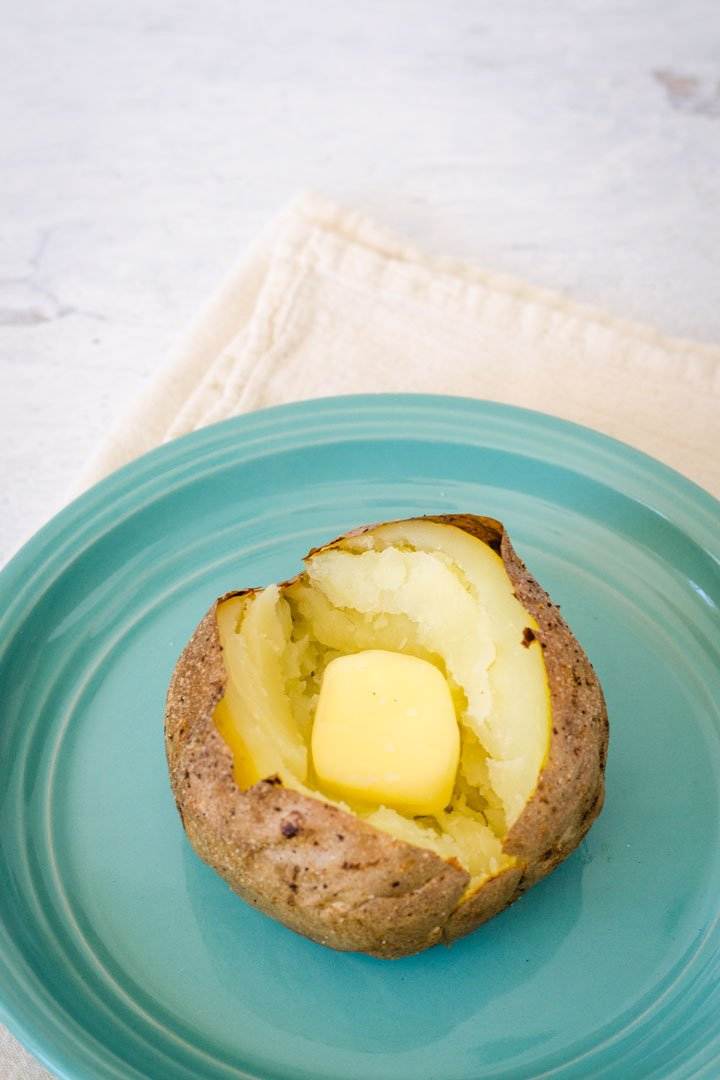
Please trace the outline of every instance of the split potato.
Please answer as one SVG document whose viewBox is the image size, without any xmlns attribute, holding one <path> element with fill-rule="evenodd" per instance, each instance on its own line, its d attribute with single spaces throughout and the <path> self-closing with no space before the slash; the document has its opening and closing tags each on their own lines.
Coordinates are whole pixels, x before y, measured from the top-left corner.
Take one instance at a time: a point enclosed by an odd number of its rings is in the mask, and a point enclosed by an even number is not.
<svg viewBox="0 0 720 1080">
<path fill-rule="evenodd" d="M 465 935 L 505 908 L 570 855 L 602 808 L 608 728 L 602 689 L 589 661 L 555 606 L 515 553 L 503 526 L 492 518 L 450 514 L 367 526 L 310 552 L 299 576 L 278 586 L 231 593 L 214 602 L 177 662 L 168 693 L 164 732 L 170 779 L 185 830 L 196 852 L 244 899 L 299 933 L 335 949 L 362 951 L 378 957 L 401 957 Z"/>
</svg>

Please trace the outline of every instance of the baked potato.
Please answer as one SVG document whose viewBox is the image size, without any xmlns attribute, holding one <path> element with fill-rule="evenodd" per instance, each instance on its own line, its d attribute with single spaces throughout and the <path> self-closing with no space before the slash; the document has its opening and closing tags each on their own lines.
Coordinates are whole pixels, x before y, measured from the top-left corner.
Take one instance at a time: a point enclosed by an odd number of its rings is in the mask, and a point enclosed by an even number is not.
<svg viewBox="0 0 720 1080">
<path fill-rule="evenodd" d="M 602 808 L 609 725 L 602 690 L 590 662 L 554 604 L 518 558 L 500 521 L 471 515 L 443 515 L 362 527 L 308 554 L 301 574 L 279 585 L 228 593 L 216 601 L 198 626 L 175 667 L 167 696 L 165 738 L 171 786 L 184 827 L 194 849 L 242 898 L 299 933 L 327 946 L 389 958 L 409 955 L 469 933 L 508 906 L 573 852 Z"/>
</svg>

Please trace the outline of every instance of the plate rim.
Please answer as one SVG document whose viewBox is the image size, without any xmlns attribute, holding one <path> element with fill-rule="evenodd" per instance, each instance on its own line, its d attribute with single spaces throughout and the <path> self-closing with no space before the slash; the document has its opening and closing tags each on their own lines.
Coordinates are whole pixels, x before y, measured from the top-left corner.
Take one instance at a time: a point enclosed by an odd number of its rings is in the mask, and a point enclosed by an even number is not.
<svg viewBox="0 0 720 1080">
<path fill-rule="evenodd" d="M 432 410 L 447 407 L 488 413 L 501 421 L 515 419 L 544 428 L 546 432 L 562 433 L 571 441 L 580 443 L 585 450 L 592 447 L 615 458 L 627 458 L 656 482 L 656 489 L 676 488 L 688 499 L 698 502 L 700 509 L 720 518 L 720 499 L 678 470 L 631 444 L 586 425 L 541 411 L 485 399 L 456 395 L 413 393 L 367 393 L 326 396 L 271 406 L 230 417 L 179 436 L 149 450 L 109 473 L 60 509 L 28 538 L 0 569 L 0 588 L 9 570 L 14 573 L 34 558 L 39 547 L 80 515 L 95 512 L 101 500 L 113 490 L 121 491 L 133 478 L 152 479 L 153 471 L 172 461 L 180 451 L 219 443 L 237 428 L 240 433 L 269 421 L 301 416 L 309 410 L 330 418 L 338 408 L 349 407 L 354 415 L 372 406 L 406 408 L 413 406 Z"/>
</svg>

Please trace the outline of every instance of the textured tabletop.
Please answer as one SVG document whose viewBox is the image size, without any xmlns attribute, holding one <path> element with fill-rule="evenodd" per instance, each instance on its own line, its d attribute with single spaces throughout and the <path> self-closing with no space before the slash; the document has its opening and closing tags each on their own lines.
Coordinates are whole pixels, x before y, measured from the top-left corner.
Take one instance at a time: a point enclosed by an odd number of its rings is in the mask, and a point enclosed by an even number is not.
<svg viewBox="0 0 720 1080">
<path fill-rule="evenodd" d="M 634 0 L 567 0 L 551 5 L 461 0 L 351 3 L 347 0 L 178 3 L 100 5 L 83 0 L 66 4 L 32 0 L 5 9 L 0 54 L 2 244 L 0 256 L 0 561 L 62 504 L 63 493 L 93 447 L 141 389 L 202 301 L 263 225 L 292 195 L 308 187 L 367 212 L 428 250 L 470 258 L 675 334 L 720 341 L 720 17 L 716 0 Z M 2 1078 L 45 1075 L 30 1065 L 2 1059 Z"/>
</svg>

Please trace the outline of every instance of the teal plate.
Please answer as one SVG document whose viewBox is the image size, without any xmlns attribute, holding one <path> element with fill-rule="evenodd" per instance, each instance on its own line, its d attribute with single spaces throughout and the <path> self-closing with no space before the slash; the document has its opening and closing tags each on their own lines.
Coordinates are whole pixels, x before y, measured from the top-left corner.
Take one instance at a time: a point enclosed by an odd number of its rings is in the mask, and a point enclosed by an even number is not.
<svg viewBox="0 0 720 1080">
<path fill-rule="evenodd" d="M 469 400 L 418 396 L 373 396 L 303 403 L 232 420 L 169 444 L 111 476 L 64 511 L 36 536 L 0 575 L 0 1017 L 59 1077 L 76 1079 L 447 1080 L 720 1076 L 720 504 L 675 473 L 618 442 L 539 414 Z M 508 911 L 458 944 L 394 963 L 332 952 L 294 935 L 245 905 L 194 855 L 183 834 L 167 782 L 162 739 L 163 700 L 180 649 L 212 599 L 229 588 L 286 579 L 309 547 L 367 521 L 444 511 L 472 511 L 502 518 L 531 568 L 556 599 L 596 666 L 607 695 L 611 724 L 607 807 L 582 846 L 562 867 Z"/>
</svg>

